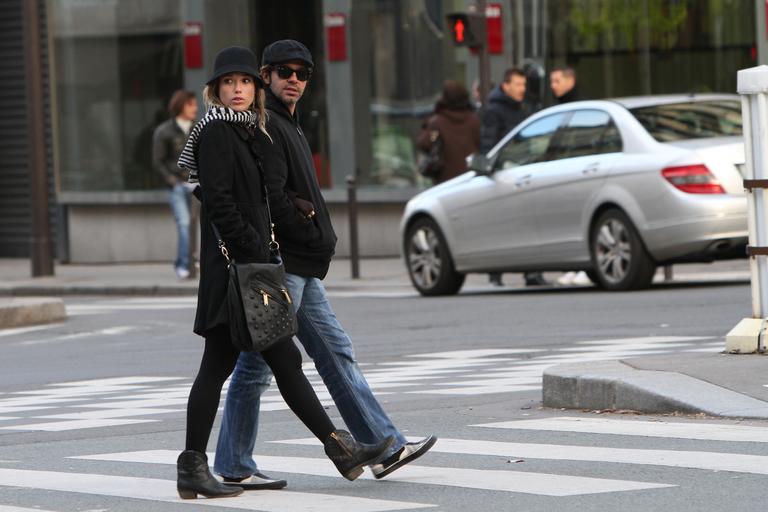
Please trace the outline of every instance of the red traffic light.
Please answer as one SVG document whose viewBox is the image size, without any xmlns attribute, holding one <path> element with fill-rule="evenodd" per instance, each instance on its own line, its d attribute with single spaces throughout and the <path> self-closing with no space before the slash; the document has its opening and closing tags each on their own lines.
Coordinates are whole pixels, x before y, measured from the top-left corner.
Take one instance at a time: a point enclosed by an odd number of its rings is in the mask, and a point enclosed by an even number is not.
<svg viewBox="0 0 768 512">
<path fill-rule="evenodd" d="M 450 13 L 446 15 L 446 29 L 450 30 L 453 43 L 458 46 L 467 46 L 473 48 L 482 45 L 482 37 L 478 32 L 478 26 L 480 25 L 476 19 L 477 16 L 464 13 Z"/>
<path fill-rule="evenodd" d="M 465 30 L 466 26 L 463 20 L 459 19 L 456 19 L 453 24 L 453 38 L 456 43 L 465 43 Z"/>
</svg>

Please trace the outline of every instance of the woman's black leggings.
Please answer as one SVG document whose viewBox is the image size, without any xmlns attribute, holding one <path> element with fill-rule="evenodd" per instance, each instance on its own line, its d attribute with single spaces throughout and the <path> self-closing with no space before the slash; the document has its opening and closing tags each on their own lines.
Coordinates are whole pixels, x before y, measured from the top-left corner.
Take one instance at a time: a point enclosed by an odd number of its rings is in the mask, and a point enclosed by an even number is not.
<svg viewBox="0 0 768 512">
<path fill-rule="evenodd" d="M 187 414 L 186 449 L 205 453 L 219 403 L 222 386 L 234 369 L 240 352 L 230 343 L 228 328 L 222 327 L 213 330 L 205 339 L 205 348 L 199 371 L 189 395 Z M 301 367 L 301 354 L 291 338 L 276 343 L 261 354 L 273 373 L 282 396 L 290 408 L 322 443 L 335 428 L 315 394 Z"/>
</svg>

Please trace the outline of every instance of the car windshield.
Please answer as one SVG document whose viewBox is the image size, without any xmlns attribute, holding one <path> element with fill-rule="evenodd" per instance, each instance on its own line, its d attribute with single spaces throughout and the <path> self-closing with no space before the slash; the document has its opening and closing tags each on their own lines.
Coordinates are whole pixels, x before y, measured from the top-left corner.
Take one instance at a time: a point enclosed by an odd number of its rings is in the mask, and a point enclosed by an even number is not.
<svg viewBox="0 0 768 512">
<path fill-rule="evenodd" d="M 742 135 L 741 102 L 729 100 L 718 100 L 716 101 L 702 101 L 657 105 L 631 109 L 630 111 L 650 134 L 655 139 L 660 142 L 667 142 L 691 139 Z"/>
</svg>

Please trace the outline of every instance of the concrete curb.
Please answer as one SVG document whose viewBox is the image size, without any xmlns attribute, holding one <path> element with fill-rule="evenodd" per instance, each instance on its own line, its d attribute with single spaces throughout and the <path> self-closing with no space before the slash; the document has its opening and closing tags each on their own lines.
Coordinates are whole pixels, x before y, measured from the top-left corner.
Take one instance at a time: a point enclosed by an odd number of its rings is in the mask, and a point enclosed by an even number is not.
<svg viewBox="0 0 768 512">
<path fill-rule="evenodd" d="M 647 413 L 669 413 L 676 412 L 694 414 L 702 413 L 718 417 L 768 419 L 768 403 L 689 376 L 674 372 L 639 370 L 619 361 L 594 362 L 558 365 L 545 370 L 543 376 L 543 403 L 544 407 L 579 409 L 615 409 L 634 410 Z"/>
<path fill-rule="evenodd" d="M 146 285 L 102 284 L 86 285 L 76 284 L 54 284 L 52 285 L 37 285 L 33 286 L 25 285 L 0 287 L 0 297 L 39 297 L 62 296 L 197 296 L 198 290 L 196 285 Z M 345 292 L 374 291 L 379 293 L 402 292 L 416 292 L 409 284 L 371 283 L 351 283 L 341 282 L 336 284 L 330 283 L 324 285 L 328 292 Z"/>
<path fill-rule="evenodd" d="M 12 299 L 0 299 L 0 329 L 10 328 L 31 325 L 65 321 L 67 317 L 64 302 L 58 298 L 14 298 Z"/>
<path fill-rule="evenodd" d="M 197 287 L 183 286 L 168 286 L 96 285 L 92 286 L 80 285 L 55 285 L 53 286 L 23 286 L 4 288 L 0 289 L 0 297 L 34 297 L 57 296 L 197 296 Z"/>
</svg>

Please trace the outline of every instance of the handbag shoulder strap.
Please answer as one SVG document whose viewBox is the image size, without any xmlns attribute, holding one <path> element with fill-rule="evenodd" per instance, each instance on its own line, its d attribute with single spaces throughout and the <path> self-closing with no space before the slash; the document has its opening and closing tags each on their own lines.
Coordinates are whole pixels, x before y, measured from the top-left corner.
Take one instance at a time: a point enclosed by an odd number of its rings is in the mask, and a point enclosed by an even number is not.
<svg viewBox="0 0 768 512">
<path fill-rule="evenodd" d="M 256 159 L 257 166 L 262 184 L 265 204 L 269 221 L 270 241 L 267 248 L 274 254 L 279 257 L 280 255 L 279 250 L 280 246 L 276 239 L 274 231 L 274 224 L 272 220 L 271 211 L 269 203 L 268 189 L 266 183 L 264 172 L 261 160 L 258 155 L 254 155 Z M 217 239 L 217 244 L 222 254 L 229 264 L 231 261 L 226 245 L 219 231 L 213 222 L 214 221 L 210 221 L 214 234 Z"/>
</svg>

